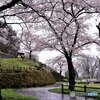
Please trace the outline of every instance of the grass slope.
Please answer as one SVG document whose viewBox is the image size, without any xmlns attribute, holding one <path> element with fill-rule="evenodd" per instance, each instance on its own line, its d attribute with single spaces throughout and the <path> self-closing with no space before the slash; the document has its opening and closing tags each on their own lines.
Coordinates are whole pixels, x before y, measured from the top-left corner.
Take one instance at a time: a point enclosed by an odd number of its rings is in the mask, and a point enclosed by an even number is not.
<svg viewBox="0 0 100 100">
<path fill-rule="evenodd" d="M 9 88 L 24 87 L 31 87 L 42 86 L 52 84 L 56 83 L 55 82 L 55 80 L 51 72 L 48 72 L 44 69 L 37 70 L 39 66 L 40 66 L 41 69 L 41 65 L 39 65 L 39 63 L 31 61 L 32 60 L 17 58 L 11 58 L 9 59 L 1 59 L 0 75 L 1 87 L 4 88 Z M 20 67 L 18 68 L 16 70 L 16 67 Z M 12 68 L 15 67 L 14 69 Z"/>
<path fill-rule="evenodd" d="M 25 68 L 30 67 L 35 69 L 36 67 L 35 66 L 39 64 L 30 60 L 18 58 L 11 58 L 9 59 L 2 59 L 0 60 L 0 64 L 2 68 L 7 68 L 20 67 L 27 67 Z"/>
</svg>

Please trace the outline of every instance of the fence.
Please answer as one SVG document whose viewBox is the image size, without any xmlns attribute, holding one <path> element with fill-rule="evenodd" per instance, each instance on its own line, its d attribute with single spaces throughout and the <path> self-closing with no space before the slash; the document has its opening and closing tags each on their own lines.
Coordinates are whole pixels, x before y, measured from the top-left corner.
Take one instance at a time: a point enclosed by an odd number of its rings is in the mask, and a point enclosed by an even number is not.
<svg viewBox="0 0 100 100">
<path fill-rule="evenodd" d="M 94 97 L 100 95 L 100 88 L 92 87 L 90 87 L 85 85 L 83 86 L 75 86 L 75 90 L 74 90 L 76 95 L 83 96 L 93 96 Z M 61 91 L 63 94 L 65 89 L 67 91 L 69 86 L 67 85 L 65 85 L 61 84 Z M 66 87 L 68 88 L 63 88 Z"/>
<path fill-rule="evenodd" d="M 9 68 L 3 68 L 5 67 L 1 68 L 0 69 L 0 73 L 10 73 L 17 72 L 15 73 L 26 71 L 34 70 L 34 68 L 30 67 L 20 67 L 14 66 L 14 67 L 7 69 Z"/>
</svg>

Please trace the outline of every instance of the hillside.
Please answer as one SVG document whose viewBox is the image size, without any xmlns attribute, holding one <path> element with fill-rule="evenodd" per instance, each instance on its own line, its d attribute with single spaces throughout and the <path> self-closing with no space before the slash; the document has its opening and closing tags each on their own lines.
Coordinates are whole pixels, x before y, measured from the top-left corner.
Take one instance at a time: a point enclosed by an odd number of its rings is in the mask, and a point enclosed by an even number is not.
<svg viewBox="0 0 100 100">
<path fill-rule="evenodd" d="M 36 86 L 40 86 L 47 85 L 55 83 L 55 81 L 61 81 L 63 80 L 63 76 L 59 76 L 61 75 L 55 71 L 51 68 L 40 62 L 32 61 L 27 59 L 15 58 L 2 58 L 4 59 L 0 59 L 0 79 L 2 88 L 6 88 L 11 87 L 9 88 L 14 87 L 12 88 L 17 87 L 25 87 Z"/>
<path fill-rule="evenodd" d="M 55 82 L 55 80 L 51 72 L 49 70 L 49 72 L 41 68 L 40 70 L 39 63 L 38 61 L 38 63 L 36 62 L 25 59 L 18 58 L 14 58 L 6 59 L 8 58 L 4 59 L 6 58 L 0 60 L 0 84 L 1 88 L 9 88 L 24 87 L 29 87 L 42 86 L 52 84 L 56 83 Z M 37 68 L 39 67 L 39 69 Z"/>
</svg>

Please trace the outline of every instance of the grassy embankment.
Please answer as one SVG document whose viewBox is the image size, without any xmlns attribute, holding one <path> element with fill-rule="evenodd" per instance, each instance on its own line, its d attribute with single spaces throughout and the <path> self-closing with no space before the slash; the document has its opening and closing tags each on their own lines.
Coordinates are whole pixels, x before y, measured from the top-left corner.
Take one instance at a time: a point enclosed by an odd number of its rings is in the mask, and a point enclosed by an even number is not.
<svg viewBox="0 0 100 100">
<path fill-rule="evenodd" d="M 5 68 L 13 69 L 14 68 L 19 67 L 23 68 L 27 68 L 31 67 L 31 68 L 35 69 L 38 64 L 38 63 L 25 59 L 17 58 L 12 58 L 8 59 L 0 59 L 0 62 L 1 66 L 0 67 Z"/>
</svg>

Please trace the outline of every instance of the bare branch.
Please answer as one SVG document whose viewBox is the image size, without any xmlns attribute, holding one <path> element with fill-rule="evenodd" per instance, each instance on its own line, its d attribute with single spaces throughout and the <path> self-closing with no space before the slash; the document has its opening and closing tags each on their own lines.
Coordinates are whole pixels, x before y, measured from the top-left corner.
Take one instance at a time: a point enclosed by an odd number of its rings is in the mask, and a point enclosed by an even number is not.
<svg viewBox="0 0 100 100">
<path fill-rule="evenodd" d="M 21 0 L 13 0 L 9 3 L 7 3 L 7 4 L 0 7 L 0 12 L 7 9 L 12 7 L 16 5 L 15 4 L 19 3 Z"/>
<path fill-rule="evenodd" d="M 71 13 L 66 10 L 64 0 L 60 0 L 62 1 L 63 10 L 68 14 L 71 16 L 73 16 Z"/>
<path fill-rule="evenodd" d="M 77 49 L 90 44 L 97 44 L 99 47 L 100 45 L 98 42 L 94 41 L 89 41 L 77 47 L 74 48 Z"/>
</svg>

